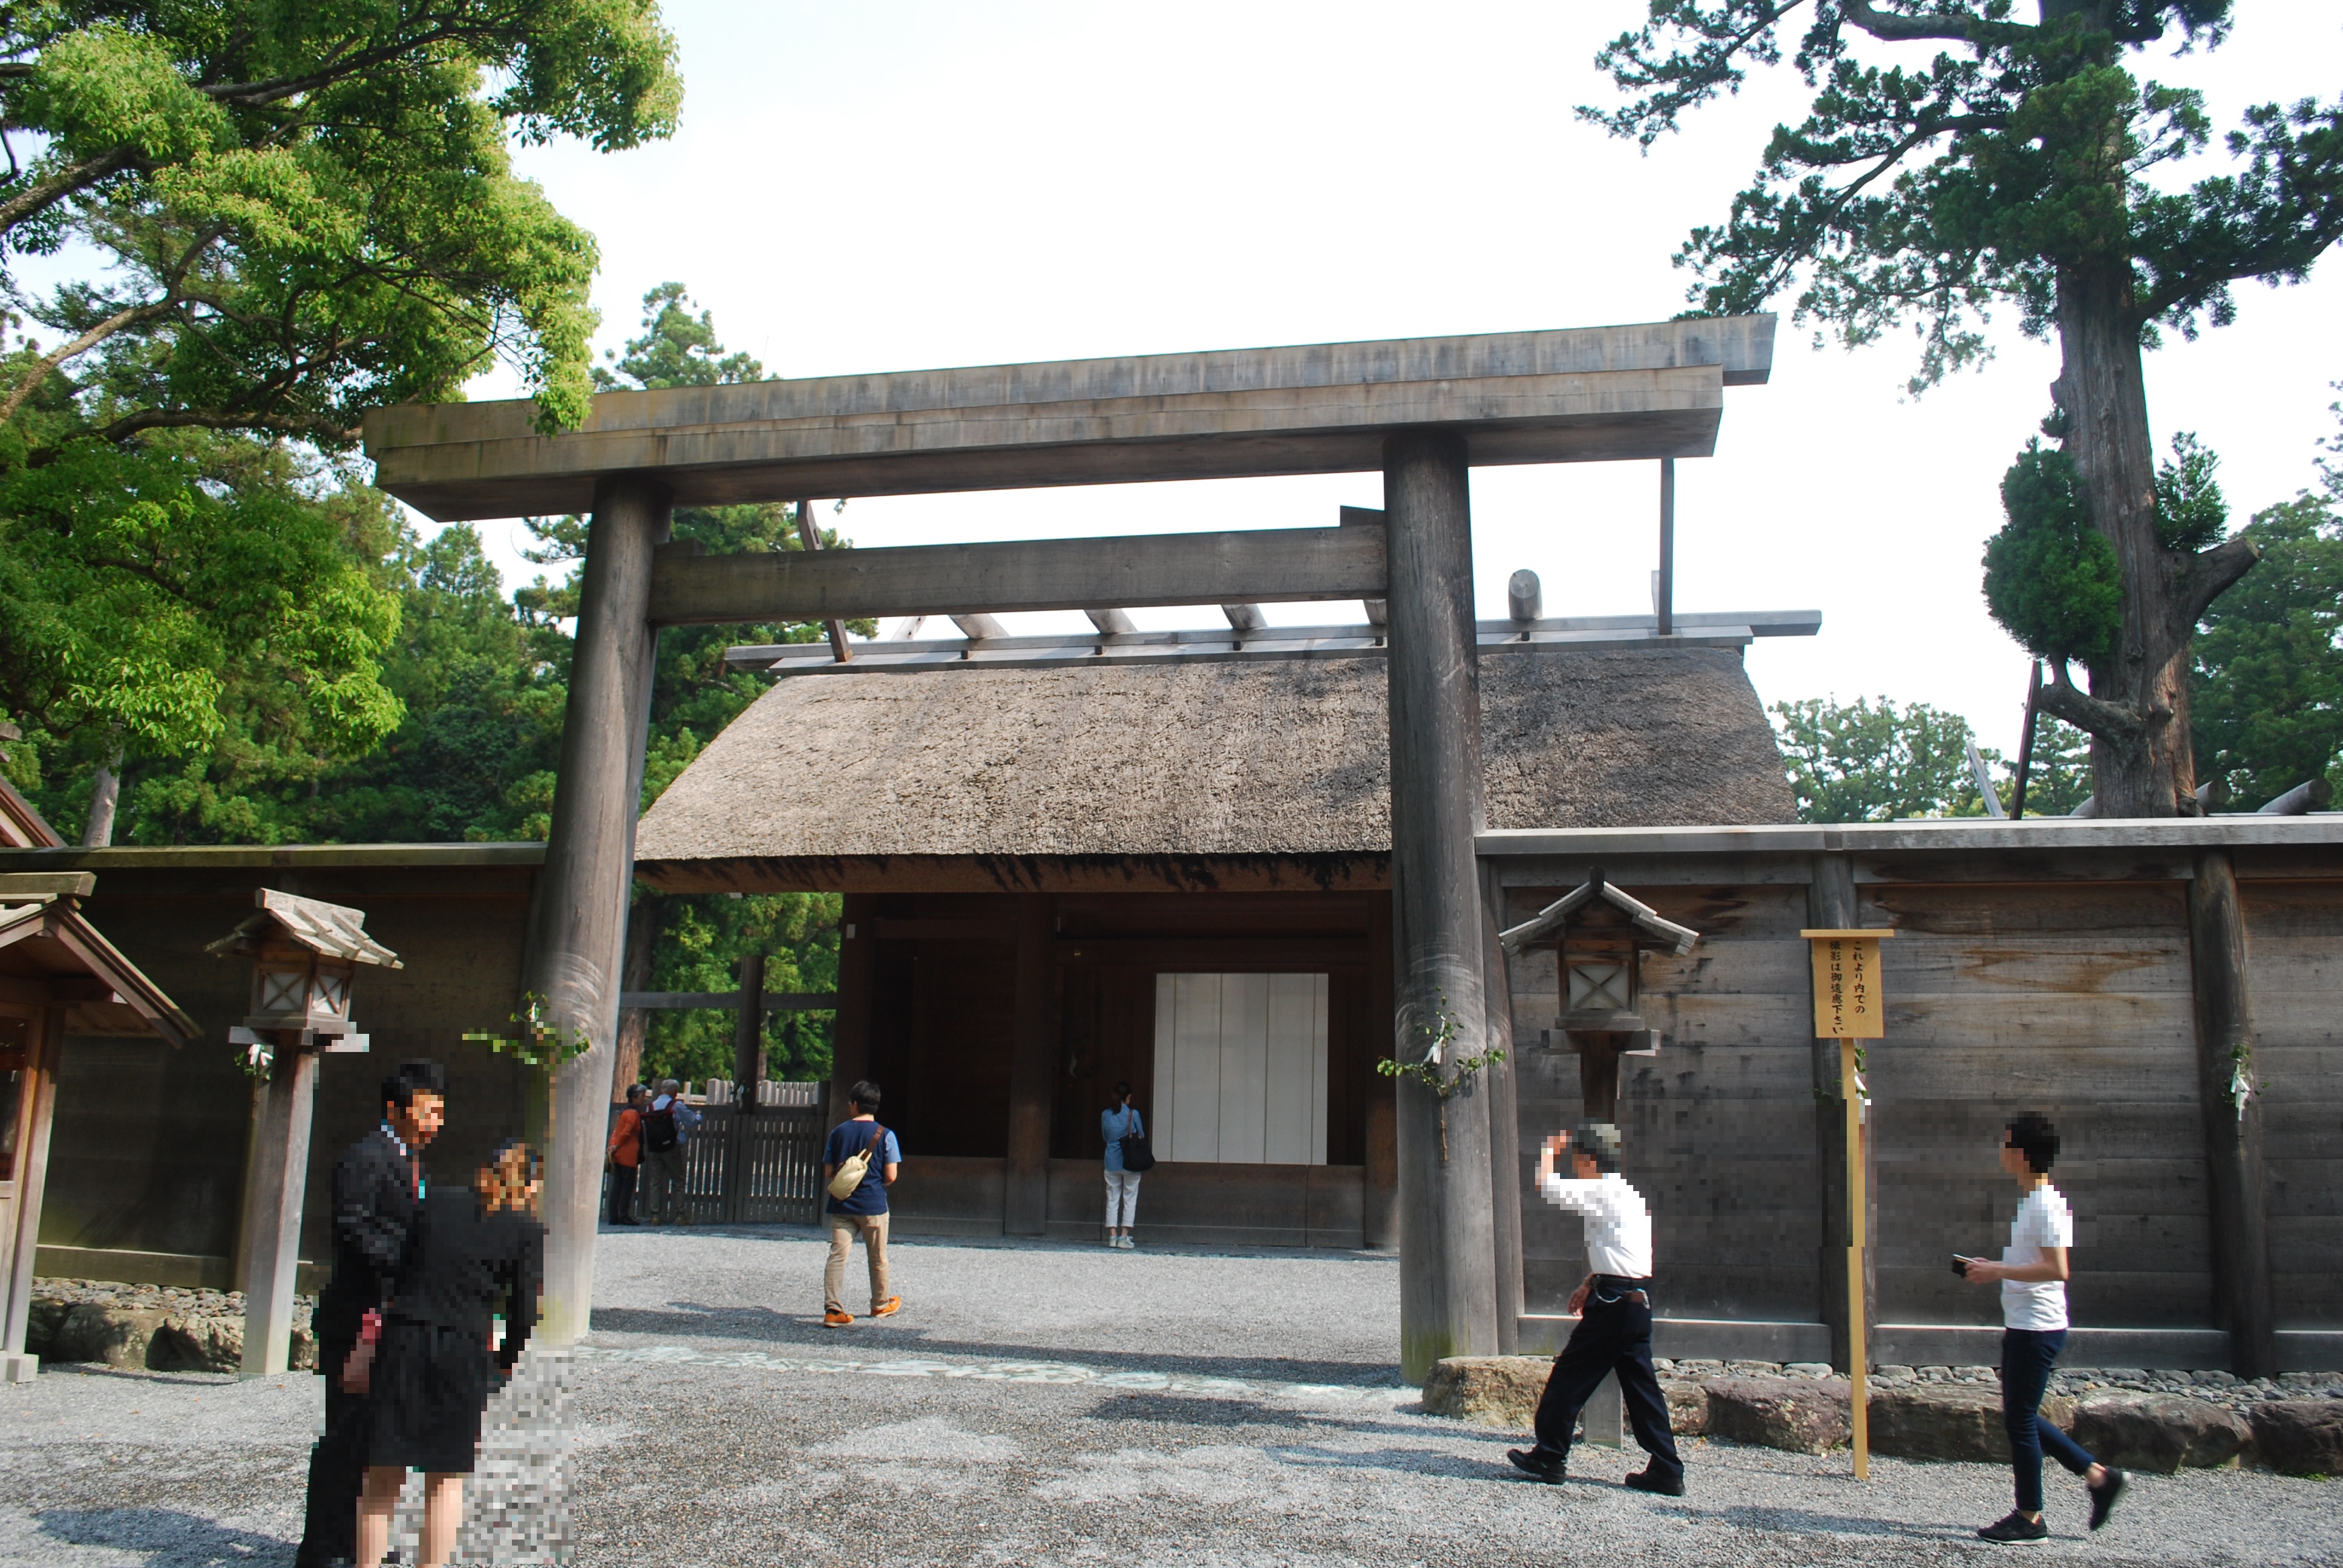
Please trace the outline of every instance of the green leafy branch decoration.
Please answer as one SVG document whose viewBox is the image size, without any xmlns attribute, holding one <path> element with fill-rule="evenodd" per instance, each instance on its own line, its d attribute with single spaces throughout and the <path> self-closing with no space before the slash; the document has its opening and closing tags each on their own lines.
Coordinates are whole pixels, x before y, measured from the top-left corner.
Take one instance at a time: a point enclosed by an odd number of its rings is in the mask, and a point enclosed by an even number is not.
<svg viewBox="0 0 2343 1568">
<path fill-rule="evenodd" d="M 518 1037 L 504 1037 L 487 1031 L 467 1031 L 463 1040 L 484 1044 L 493 1052 L 512 1056 L 541 1075 L 545 1092 L 546 1118 L 543 1156 L 550 1160 L 558 1101 L 554 1088 L 560 1067 L 590 1050 L 592 1042 L 584 1030 L 547 1018 L 547 998 L 532 991 L 524 993 L 521 1010 L 509 1015 L 509 1021 L 522 1026 Z"/>
<path fill-rule="evenodd" d="M 1438 1097 L 1442 1164 L 1449 1161 L 1446 1111 L 1448 1100 L 1460 1086 L 1484 1069 L 1506 1060 L 1504 1051 L 1493 1046 L 1478 1055 L 1449 1060 L 1449 1050 L 1460 1031 L 1455 1016 L 1449 1010 L 1443 991 L 1433 1024 L 1418 1025 L 1418 1032 L 1427 1040 L 1427 1050 L 1419 1060 L 1403 1063 L 1394 1057 L 1379 1060 L 1375 1069 L 1385 1077 L 1413 1079 Z M 1452 1070 L 1443 1073 L 1443 1064 Z"/>
</svg>

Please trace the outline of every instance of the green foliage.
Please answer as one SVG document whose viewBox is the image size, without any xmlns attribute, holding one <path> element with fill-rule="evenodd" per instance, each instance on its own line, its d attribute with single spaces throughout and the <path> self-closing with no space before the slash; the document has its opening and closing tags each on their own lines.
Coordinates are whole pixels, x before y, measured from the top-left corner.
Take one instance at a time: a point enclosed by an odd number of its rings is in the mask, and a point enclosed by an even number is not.
<svg viewBox="0 0 2343 1568">
<path fill-rule="evenodd" d="M 1803 822 L 1895 821 L 1921 817 L 1982 814 L 1983 807 L 1966 753 L 1973 732 L 1961 716 L 1916 702 L 1899 709 L 1894 701 L 1885 697 L 1842 705 L 1822 699 L 1777 702 L 1770 709 Z M 1988 762 L 1998 760 L 1998 754 L 1986 751 Z"/>
<path fill-rule="evenodd" d="M 1795 318 L 1831 324 L 1852 345 L 1910 322 L 1923 345 L 1914 391 L 1988 355 L 1983 327 L 1996 302 L 2013 303 L 2028 335 L 2048 335 L 2059 274 L 2127 276 L 2126 309 L 2139 330 L 2227 323 L 2234 314 L 2229 285 L 2241 278 L 2295 281 L 2343 232 L 2343 106 L 2260 104 L 2225 141 L 2237 169 L 2175 191 L 2149 184 L 2150 170 L 2207 147 L 2212 131 L 2199 93 L 2135 79 L 2123 55 L 2165 39 L 2217 45 L 2227 34 L 2227 0 L 2090 0 L 2050 9 L 2038 25 L 2016 21 L 2010 0 L 1880 0 L 1876 5 L 1816 4 L 1792 61 L 1815 95 L 1804 122 L 1777 127 L 1726 225 L 1695 228 L 1676 260 L 1697 276 L 1690 297 L 1705 314 L 1745 312 L 1796 287 Z M 1648 23 L 1616 38 L 1596 59 L 1632 100 L 1615 111 L 1581 107 L 1580 116 L 1648 146 L 1691 109 L 1741 86 L 1749 65 L 1782 62 L 1782 21 L 1796 8 L 1771 0 L 1652 0 Z M 1916 40 L 1946 45 L 1922 65 L 1898 48 Z M 1898 54 L 1885 66 L 1859 58 L 1866 43 Z"/>
<path fill-rule="evenodd" d="M 2037 717 L 2035 744 L 2029 761 L 2026 816 L 2068 816 L 2094 793 L 2089 736 L 2047 713 Z M 2006 787 L 2000 790 L 2006 809 L 2012 790 Z M 2007 770 L 2007 777 L 2014 786 L 2014 763 Z"/>
<path fill-rule="evenodd" d="M 2074 463 L 2064 452 L 2033 440 L 2004 476 L 2001 489 L 2006 522 L 1986 545 L 1984 593 L 1993 618 L 2031 653 L 2056 662 L 2098 663 L 2114 656 L 2120 629 L 2121 578 L 2114 547 L 2087 521 Z"/>
<path fill-rule="evenodd" d="M 19 777 L 71 824 L 82 809 L 55 793 L 83 784 L 90 767 L 119 756 L 203 769 L 216 753 L 239 767 L 314 780 L 337 760 L 365 754 L 401 722 L 404 705 L 383 674 L 400 626 L 400 602 L 367 571 L 363 551 L 384 526 L 378 498 L 335 470 L 302 461 L 279 446 L 233 434 L 188 429 L 156 432 L 136 445 L 75 444 L 50 464 L 0 471 L 0 699 L 25 730 L 38 768 Z"/>
<path fill-rule="evenodd" d="M 8 252 L 90 257 L 85 269 L 27 308 L 55 337 L 53 348 L 22 341 L 0 367 L 0 423 L 13 423 L 0 463 L 39 462 L 77 437 L 116 443 L 153 429 L 196 427 L 297 436 L 331 448 L 352 444 L 362 411 L 383 403 L 450 398 L 495 356 L 513 363 L 538 400 L 544 428 L 575 426 L 587 408 L 594 242 L 510 170 L 508 143 L 574 136 L 611 150 L 669 134 L 681 99 L 672 45 L 650 0 L 307 0 L 297 5 L 226 0 L 194 5 L 146 2 L 118 5 L 17 5 L 0 12 L 0 106 L 10 127 L 31 133 L 37 151 L 0 182 L 0 237 Z M 41 420 L 15 418 L 67 367 L 75 397 Z M 0 285 L 26 298 L 13 271 L 0 270 Z"/>
<path fill-rule="evenodd" d="M 669 991 L 724 991 L 739 985 L 739 960 L 749 952 L 768 954 L 763 984 L 768 991 L 830 991 L 838 985 L 840 897 L 835 894 L 793 893 L 767 895 L 684 895 L 661 898 L 659 937 L 653 954 L 651 988 Z M 688 1081 L 733 1076 L 735 1013 L 677 1010 L 653 1013 L 647 1032 L 640 1075 L 646 1081 L 669 1075 Z M 765 1042 L 768 1076 L 779 1080 L 821 1080 L 830 1076 L 834 1012 L 818 1011 L 770 1015 Z"/>
<path fill-rule="evenodd" d="M 2167 550 L 2193 554 L 2220 541 L 2227 533 L 2228 506 L 2214 476 L 2219 458 L 2190 432 L 2178 432 L 2173 437 L 2173 457 L 2157 468 L 2156 482 L 2157 528 L 2159 541 Z"/>
<path fill-rule="evenodd" d="M 2222 778 L 2231 789 L 2231 809 L 2252 809 L 2300 783 L 2321 776 L 2343 789 L 2343 539 L 2336 496 L 2307 494 L 2258 513 L 2244 530 L 2264 551 L 2258 568 L 2214 603 L 2196 640 L 2192 720 L 2199 775 Z"/>
</svg>

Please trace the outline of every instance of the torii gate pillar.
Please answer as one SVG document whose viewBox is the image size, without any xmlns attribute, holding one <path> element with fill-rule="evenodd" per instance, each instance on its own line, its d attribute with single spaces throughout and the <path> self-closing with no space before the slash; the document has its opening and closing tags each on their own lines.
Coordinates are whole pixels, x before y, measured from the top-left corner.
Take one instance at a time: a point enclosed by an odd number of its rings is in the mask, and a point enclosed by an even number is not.
<svg viewBox="0 0 2343 1568">
<path fill-rule="evenodd" d="M 1483 818 L 1466 443 L 1453 432 L 1423 429 L 1390 437 L 1383 448 L 1389 560 L 1387 612 L 1394 941 L 1394 1056 L 1404 1064 L 1421 1061 L 1446 1020 L 1445 1060 L 1481 1056 L 1486 1049 L 1482 895 L 1473 839 Z M 1444 1102 L 1423 1083 L 1403 1075 L 1397 1083 L 1403 1372 L 1419 1382 L 1441 1357 L 1498 1352 L 1490 1083 L 1483 1072 L 1464 1080 Z"/>
<path fill-rule="evenodd" d="M 667 538 L 671 511 L 664 490 L 646 478 L 628 476 L 602 480 L 594 494 L 555 801 L 544 867 L 532 905 L 523 988 L 545 998 L 549 1022 L 584 1034 L 591 1046 L 560 1069 L 555 1090 L 558 1146 L 546 1151 L 543 1215 L 548 1231 L 540 1337 L 551 1346 L 573 1342 L 588 1332 L 604 1138 L 618 1013 L 621 964 L 656 643 L 649 615 L 654 551 Z"/>
</svg>

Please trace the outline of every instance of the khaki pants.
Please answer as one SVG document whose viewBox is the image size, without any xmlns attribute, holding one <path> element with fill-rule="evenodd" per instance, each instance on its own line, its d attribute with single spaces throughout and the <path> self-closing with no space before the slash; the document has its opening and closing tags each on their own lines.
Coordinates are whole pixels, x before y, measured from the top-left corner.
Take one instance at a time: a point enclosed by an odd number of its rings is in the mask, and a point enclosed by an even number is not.
<svg viewBox="0 0 2343 1568">
<path fill-rule="evenodd" d="M 653 1224 L 682 1223 L 687 1220 L 685 1149 L 681 1144 L 665 1151 L 646 1151 L 642 1157 L 639 1208 L 645 1221 Z"/>
<path fill-rule="evenodd" d="M 867 1251 L 871 1308 L 873 1312 L 890 1296 L 889 1268 L 886 1251 L 889 1216 L 884 1212 L 872 1216 L 828 1214 L 830 1246 L 824 1274 L 825 1311 L 843 1312 L 842 1297 L 846 1271 L 854 1239 L 859 1231 Z"/>
</svg>

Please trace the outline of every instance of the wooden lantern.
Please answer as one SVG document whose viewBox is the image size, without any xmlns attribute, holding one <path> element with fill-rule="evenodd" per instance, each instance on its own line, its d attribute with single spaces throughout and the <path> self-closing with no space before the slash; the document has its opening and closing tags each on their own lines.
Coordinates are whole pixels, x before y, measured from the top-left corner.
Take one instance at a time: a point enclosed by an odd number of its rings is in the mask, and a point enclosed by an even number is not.
<svg viewBox="0 0 2343 1568">
<path fill-rule="evenodd" d="M 359 964 L 402 969 L 397 955 L 364 932 L 362 910 L 266 889 L 257 892 L 258 911 L 206 950 L 216 955 L 243 954 L 254 960 L 247 1017 L 230 1031 L 230 1041 L 248 1047 L 364 1051 L 368 1039 L 352 1029 L 352 982 Z"/>
</svg>

